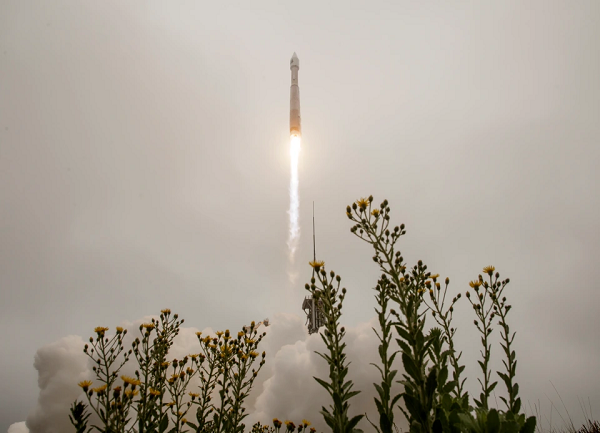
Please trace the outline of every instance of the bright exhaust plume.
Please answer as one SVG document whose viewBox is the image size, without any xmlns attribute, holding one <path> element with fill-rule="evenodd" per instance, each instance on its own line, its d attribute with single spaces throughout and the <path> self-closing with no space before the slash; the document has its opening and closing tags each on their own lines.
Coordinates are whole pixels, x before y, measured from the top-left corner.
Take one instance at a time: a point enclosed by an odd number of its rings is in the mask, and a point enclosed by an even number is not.
<svg viewBox="0 0 600 433">
<path fill-rule="evenodd" d="M 288 212 L 289 214 L 289 234 L 288 243 L 290 263 L 294 263 L 295 254 L 298 244 L 300 235 L 299 216 L 299 181 L 298 170 L 299 156 L 301 145 L 301 137 L 297 135 L 292 135 L 290 138 L 290 160 L 291 166 L 290 175 L 290 207 Z"/>
</svg>

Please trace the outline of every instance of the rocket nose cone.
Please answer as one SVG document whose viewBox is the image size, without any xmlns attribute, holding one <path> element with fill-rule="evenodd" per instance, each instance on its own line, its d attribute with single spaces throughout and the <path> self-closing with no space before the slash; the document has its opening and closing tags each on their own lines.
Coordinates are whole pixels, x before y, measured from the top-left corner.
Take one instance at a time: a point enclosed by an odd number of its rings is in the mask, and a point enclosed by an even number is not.
<svg viewBox="0 0 600 433">
<path fill-rule="evenodd" d="M 290 61 L 290 67 L 295 66 L 299 67 L 299 60 L 295 52 L 294 52 L 292 57 Z"/>
</svg>

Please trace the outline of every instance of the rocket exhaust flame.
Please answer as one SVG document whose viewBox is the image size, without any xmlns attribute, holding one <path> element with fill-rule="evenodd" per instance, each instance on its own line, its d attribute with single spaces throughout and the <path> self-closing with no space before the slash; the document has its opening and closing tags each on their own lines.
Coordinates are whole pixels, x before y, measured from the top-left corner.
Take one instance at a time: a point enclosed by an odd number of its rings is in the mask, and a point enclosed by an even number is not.
<svg viewBox="0 0 600 433">
<path fill-rule="evenodd" d="M 301 138 L 297 135 L 292 135 L 290 139 L 290 175 L 290 198 L 289 219 L 289 235 L 288 244 L 290 261 L 293 265 L 295 253 L 298 245 L 300 235 L 299 216 L 299 183 L 298 168 L 299 156 L 301 145 Z"/>
</svg>

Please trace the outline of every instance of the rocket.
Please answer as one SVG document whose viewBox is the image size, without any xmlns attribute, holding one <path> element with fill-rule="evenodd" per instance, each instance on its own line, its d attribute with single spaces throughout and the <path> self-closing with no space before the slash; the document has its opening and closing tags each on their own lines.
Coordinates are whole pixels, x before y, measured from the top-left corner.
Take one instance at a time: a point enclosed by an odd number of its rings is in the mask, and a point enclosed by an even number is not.
<svg viewBox="0 0 600 433">
<path fill-rule="evenodd" d="M 299 88 L 298 83 L 299 60 L 295 52 L 294 52 L 290 62 L 291 76 L 290 99 L 290 136 L 301 137 L 301 127 L 300 104 Z"/>
</svg>

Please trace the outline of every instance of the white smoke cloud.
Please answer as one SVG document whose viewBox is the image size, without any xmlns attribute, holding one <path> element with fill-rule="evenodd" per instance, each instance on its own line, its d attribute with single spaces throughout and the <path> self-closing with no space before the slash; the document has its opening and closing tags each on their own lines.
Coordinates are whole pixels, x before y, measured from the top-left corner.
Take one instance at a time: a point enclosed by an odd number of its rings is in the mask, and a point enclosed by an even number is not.
<svg viewBox="0 0 600 433">
<path fill-rule="evenodd" d="M 70 404 L 81 394 L 81 389 L 77 386 L 77 382 L 92 378 L 92 372 L 87 359 L 82 350 L 85 343 L 80 336 L 68 336 L 39 349 L 35 355 L 34 366 L 38 372 L 38 385 L 40 389 L 36 406 L 27 419 L 27 426 L 31 432 L 60 433 L 71 430 L 68 418 Z"/>
<path fill-rule="evenodd" d="M 250 415 L 245 421 L 248 428 L 256 421 L 268 424 L 276 417 L 282 420 L 289 419 L 296 423 L 307 418 L 318 430 L 327 431 L 326 426 L 319 412 L 322 406 L 329 406 L 329 397 L 326 391 L 316 383 L 313 377 L 327 378 L 328 368 L 324 360 L 314 352 L 324 351 L 325 346 L 318 334 L 308 335 L 303 318 L 290 314 L 278 314 L 270 321 L 270 326 L 259 329 L 267 333 L 259 348 L 267 352 L 267 361 L 255 382 L 253 390 L 246 403 L 247 411 Z M 94 379 L 91 362 L 82 351 L 85 341 L 80 336 L 69 336 L 39 349 L 35 357 L 35 367 L 38 371 L 40 391 L 36 407 L 30 412 L 26 422 L 17 423 L 10 426 L 8 433 L 50 433 L 67 432 L 73 429 L 68 419 L 69 409 L 74 400 L 84 396 L 77 384 L 80 380 Z M 377 347 L 378 342 L 371 328 L 378 326 L 376 319 L 347 329 L 346 341 L 348 358 L 351 362 L 349 379 L 354 381 L 354 389 L 363 391 L 351 400 L 351 415 L 368 413 L 371 420 L 377 419 L 373 398 L 375 394 L 373 382 L 379 381 L 377 370 L 369 364 L 378 361 Z M 199 345 L 196 334 L 197 329 L 192 327 L 182 327 L 170 351 L 170 358 L 183 358 L 186 354 L 199 352 Z M 129 331 L 124 343 L 127 349 L 134 337 L 139 333 L 138 328 L 141 323 L 149 321 L 149 316 L 132 323 L 128 322 L 121 325 Z M 136 370 L 133 357 L 120 373 L 131 375 Z M 202 331 L 204 335 L 215 335 L 210 327 Z M 190 383 L 190 391 L 198 385 L 198 381 Z M 365 419 L 361 424 L 366 428 L 368 423 Z"/>
<path fill-rule="evenodd" d="M 26 425 L 25 422 L 17 422 L 19 423 L 15 423 L 10 426 L 9 427 L 7 433 L 29 433 L 29 430 Z"/>
</svg>

